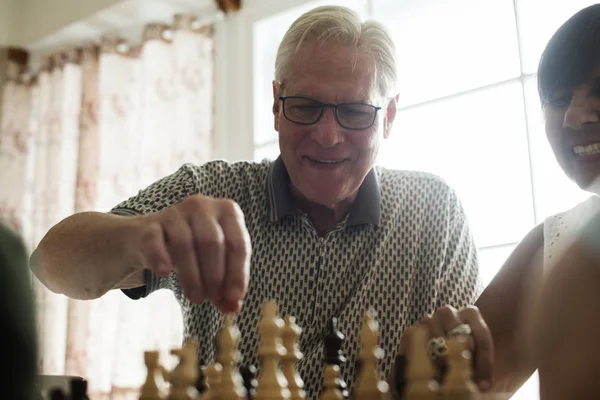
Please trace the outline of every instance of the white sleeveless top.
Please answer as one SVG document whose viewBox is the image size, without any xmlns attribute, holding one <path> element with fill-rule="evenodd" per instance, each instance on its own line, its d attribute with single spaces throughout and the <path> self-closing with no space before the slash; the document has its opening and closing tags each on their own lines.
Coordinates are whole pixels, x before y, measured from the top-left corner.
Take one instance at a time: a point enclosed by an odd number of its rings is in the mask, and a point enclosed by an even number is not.
<svg viewBox="0 0 600 400">
<path fill-rule="evenodd" d="M 544 224 L 544 272 L 549 271 L 557 260 L 560 260 L 561 257 L 571 244 L 578 233 L 592 217 L 600 211 L 600 196 L 593 194 L 591 197 L 569 210 L 556 214 L 545 219 Z"/>
</svg>

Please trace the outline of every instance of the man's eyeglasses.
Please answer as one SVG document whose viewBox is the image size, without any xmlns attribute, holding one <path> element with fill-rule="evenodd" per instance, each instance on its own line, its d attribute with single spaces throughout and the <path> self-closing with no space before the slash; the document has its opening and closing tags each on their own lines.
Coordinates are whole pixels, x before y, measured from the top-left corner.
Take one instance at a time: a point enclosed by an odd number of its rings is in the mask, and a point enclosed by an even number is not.
<svg viewBox="0 0 600 400">
<path fill-rule="evenodd" d="M 288 97 L 279 97 L 283 104 L 283 113 L 286 118 L 292 122 L 303 125 L 311 125 L 317 123 L 322 117 L 326 108 L 333 108 L 336 119 L 339 125 L 346 129 L 353 130 L 363 130 L 369 128 L 374 124 L 377 113 L 381 108 L 372 105 L 361 103 L 326 104 L 312 99 L 294 96 Z"/>
</svg>

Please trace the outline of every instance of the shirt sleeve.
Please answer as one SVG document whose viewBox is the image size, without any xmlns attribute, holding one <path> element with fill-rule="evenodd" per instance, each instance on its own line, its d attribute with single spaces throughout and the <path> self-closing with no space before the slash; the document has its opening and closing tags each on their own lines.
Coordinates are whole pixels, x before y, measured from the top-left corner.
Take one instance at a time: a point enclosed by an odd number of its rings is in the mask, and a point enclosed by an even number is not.
<svg viewBox="0 0 600 400">
<path fill-rule="evenodd" d="M 467 216 L 460 200 L 454 191 L 450 189 L 447 202 L 449 219 L 445 253 L 438 283 L 437 309 L 447 304 L 458 309 L 469 305 L 473 305 L 484 289 L 481 280 L 477 247 L 470 228 Z"/>
<path fill-rule="evenodd" d="M 182 166 L 178 171 L 155 182 L 135 195 L 116 205 L 110 212 L 117 215 L 130 216 L 152 214 L 174 205 L 180 202 L 190 195 L 202 193 L 207 195 L 216 196 L 219 190 L 217 170 L 212 163 L 201 167 L 196 167 L 189 165 Z M 135 300 L 145 298 L 155 291 L 162 289 L 175 290 L 178 286 L 175 271 L 166 277 L 158 277 L 149 270 L 144 270 L 144 286 L 130 289 L 123 289 L 122 292 L 130 298 Z"/>
</svg>

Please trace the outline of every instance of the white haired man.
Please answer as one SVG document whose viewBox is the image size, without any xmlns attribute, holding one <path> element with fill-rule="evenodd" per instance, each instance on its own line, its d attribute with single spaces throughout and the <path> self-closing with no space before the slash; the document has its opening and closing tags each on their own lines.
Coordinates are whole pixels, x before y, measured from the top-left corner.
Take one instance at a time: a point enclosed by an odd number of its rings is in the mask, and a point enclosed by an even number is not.
<svg viewBox="0 0 600 400">
<path fill-rule="evenodd" d="M 490 388 L 493 362 L 490 331 L 474 304 L 481 291 L 476 248 L 459 197 L 441 178 L 425 173 L 389 170 L 375 165 L 379 148 L 391 132 L 397 105 L 395 48 L 389 35 L 377 21 L 362 22 L 355 12 L 343 7 L 325 6 L 306 13 L 292 24 L 279 46 L 273 90 L 274 125 L 279 134 L 280 156 L 274 161 L 230 163 L 216 160 L 200 166 L 186 165 L 115 207 L 110 213 L 87 212 L 71 216 L 50 230 L 32 256 L 32 271 L 51 290 L 77 299 L 93 299 L 119 288 L 132 298 L 144 298 L 159 289 L 173 290 L 184 311 L 185 336 L 198 338 L 200 359 L 211 360 L 214 356 L 213 340 L 222 320 L 222 313 L 236 313 L 241 336 L 240 350 L 246 363 L 258 364 L 258 326 L 261 304 L 270 298 L 278 303 L 282 314 L 295 316 L 302 329 L 301 348 L 305 356 L 298 365 L 309 399 L 317 399 L 322 381 L 322 338 L 332 317 L 337 318 L 339 329 L 346 335 L 345 350 L 348 361 L 341 371 L 350 388 L 355 384 L 360 328 L 363 312 L 371 307 L 377 311 L 385 357 L 380 366 L 386 375 L 391 371 L 403 331 L 426 315 L 426 322 L 438 336 L 469 323 L 477 346 L 476 378 L 483 389 Z"/>
</svg>

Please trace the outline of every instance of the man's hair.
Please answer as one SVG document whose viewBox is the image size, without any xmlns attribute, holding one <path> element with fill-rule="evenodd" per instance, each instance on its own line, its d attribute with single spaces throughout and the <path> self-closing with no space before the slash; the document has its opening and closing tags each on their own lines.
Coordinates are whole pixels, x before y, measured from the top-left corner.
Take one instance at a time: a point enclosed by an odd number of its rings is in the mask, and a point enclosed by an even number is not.
<svg viewBox="0 0 600 400">
<path fill-rule="evenodd" d="M 589 79 L 600 60 L 600 3 L 582 9 L 571 17 L 556 31 L 547 44 L 542 54 L 538 69 L 538 92 L 543 107 L 552 103 L 552 99 L 559 91 L 570 91 Z"/>
<path fill-rule="evenodd" d="M 281 83 L 289 79 L 289 73 L 294 56 L 304 41 L 313 41 L 322 42 L 338 41 L 344 44 L 357 47 L 359 51 L 371 58 L 375 72 L 375 82 L 381 96 L 388 98 L 396 95 L 397 78 L 396 51 L 394 44 L 387 30 L 381 23 L 374 21 L 361 21 L 359 14 L 350 9 L 340 6 L 322 6 L 314 9 L 300 16 L 290 27 L 282 40 L 277 53 L 275 67 L 275 80 Z"/>
</svg>

